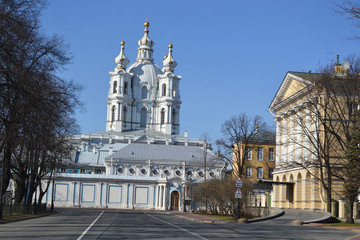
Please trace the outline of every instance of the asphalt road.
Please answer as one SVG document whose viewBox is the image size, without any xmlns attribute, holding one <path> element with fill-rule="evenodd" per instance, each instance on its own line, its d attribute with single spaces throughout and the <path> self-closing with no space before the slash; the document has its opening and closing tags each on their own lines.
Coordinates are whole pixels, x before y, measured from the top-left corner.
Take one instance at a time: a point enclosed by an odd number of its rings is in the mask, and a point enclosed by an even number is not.
<svg viewBox="0 0 360 240">
<path fill-rule="evenodd" d="M 284 216 L 280 218 L 268 221 L 248 224 L 238 224 L 232 223 L 218 224 L 200 223 L 177 217 L 167 213 L 159 212 L 147 212 L 133 211 L 66 209 L 57 214 L 39 218 L 4 224 L 0 224 L 0 239 L 34 239 L 45 240 L 72 239 L 76 240 L 87 239 L 167 239 L 210 239 L 308 239 L 331 240 L 348 239 L 360 233 L 349 231 L 323 228 L 308 225 L 296 226 L 291 225 L 291 220 L 296 219 L 307 220 L 305 216 L 298 212 L 289 212 Z"/>
</svg>

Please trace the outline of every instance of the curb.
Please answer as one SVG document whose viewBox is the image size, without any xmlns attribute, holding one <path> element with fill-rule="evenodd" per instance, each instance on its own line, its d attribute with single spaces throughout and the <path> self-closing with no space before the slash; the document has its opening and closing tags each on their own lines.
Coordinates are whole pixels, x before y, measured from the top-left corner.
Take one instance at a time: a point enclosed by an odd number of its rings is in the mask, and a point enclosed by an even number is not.
<svg viewBox="0 0 360 240">
<path fill-rule="evenodd" d="M 252 223 L 257 222 L 269 220 L 283 216 L 285 213 L 286 212 L 282 210 L 278 212 L 267 216 L 254 219 L 248 219 L 248 223 Z"/>
<path fill-rule="evenodd" d="M 324 216 L 316 219 L 311 220 L 303 221 L 303 224 L 318 223 L 323 223 L 331 221 L 332 217 L 331 213 L 329 212 L 321 212 L 325 215 Z"/>
</svg>

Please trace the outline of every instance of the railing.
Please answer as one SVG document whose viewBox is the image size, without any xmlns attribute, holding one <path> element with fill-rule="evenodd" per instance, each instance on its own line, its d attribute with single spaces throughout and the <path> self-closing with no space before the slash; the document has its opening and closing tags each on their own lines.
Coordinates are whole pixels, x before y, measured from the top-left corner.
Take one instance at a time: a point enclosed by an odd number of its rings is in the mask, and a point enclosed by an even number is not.
<svg viewBox="0 0 360 240">
<path fill-rule="evenodd" d="M 2 208 L 3 214 L 9 215 L 16 214 L 31 214 L 35 212 L 35 209 L 33 204 L 29 205 L 18 204 L 16 205 L 3 205 L 3 210 Z M 36 207 L 36 212 L 38 213 L 42 213 L 46 211 L 46 204 L 37 204 Z"/>
</svg>

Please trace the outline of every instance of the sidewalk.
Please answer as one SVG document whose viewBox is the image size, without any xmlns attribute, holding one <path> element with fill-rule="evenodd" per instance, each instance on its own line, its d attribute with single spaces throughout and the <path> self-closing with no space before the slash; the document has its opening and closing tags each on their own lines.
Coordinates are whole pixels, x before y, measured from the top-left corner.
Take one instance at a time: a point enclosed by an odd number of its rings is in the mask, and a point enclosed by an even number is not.
<svg viewBox="0 0 360 240">
<path fill-rule="evenodd" d="M 235 221 L 224 220 L 210 217 L 206 216 L 204 216 L 192 213 L 184 212 L 177 212 L 171 211 L 173 212 L 169 212 L 170 214 L 175 215 L 179 217 L 185 218 L 191 220 L 200 222 L 205 223 L 228 223 L 233 222 Z"/>
</svg>

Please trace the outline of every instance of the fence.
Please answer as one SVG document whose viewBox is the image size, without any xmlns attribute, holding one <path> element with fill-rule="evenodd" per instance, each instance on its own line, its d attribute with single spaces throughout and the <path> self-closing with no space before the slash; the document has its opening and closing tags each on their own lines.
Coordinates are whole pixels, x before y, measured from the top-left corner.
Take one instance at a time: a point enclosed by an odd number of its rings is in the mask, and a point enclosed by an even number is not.
<svg viewBox="0 0 360 240">
<path fill-rule="evenodd" d="M 35 212 L 35 209 L 33 204 L 29 205 L 25 205 L 21 204 L 17 205 L 13 205 L 9 204 L 11 205 L 3 205 L 3 214 L 9 215 L 14 214 L 31 214 Z M 37 213 L 41 213 L 46 211 L 46 204 L 37 204 L 36 207 Z"/>
</svg>

